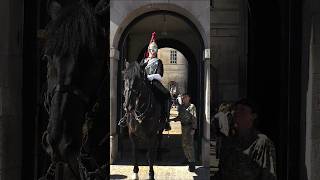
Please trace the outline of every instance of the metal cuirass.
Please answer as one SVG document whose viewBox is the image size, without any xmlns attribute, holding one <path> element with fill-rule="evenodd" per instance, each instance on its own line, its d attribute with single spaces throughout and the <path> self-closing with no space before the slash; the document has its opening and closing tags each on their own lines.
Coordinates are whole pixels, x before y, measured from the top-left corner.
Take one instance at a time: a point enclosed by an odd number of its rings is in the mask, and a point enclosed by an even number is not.
<svg viewBox="0 0 320 180">
<path fill-rule="evenodd" d="M 156 74 L 158 66 L 159 61 L 157 59 L 156 61 L 149 63 L 145 68 L 147 75 Z"/>
</svg>

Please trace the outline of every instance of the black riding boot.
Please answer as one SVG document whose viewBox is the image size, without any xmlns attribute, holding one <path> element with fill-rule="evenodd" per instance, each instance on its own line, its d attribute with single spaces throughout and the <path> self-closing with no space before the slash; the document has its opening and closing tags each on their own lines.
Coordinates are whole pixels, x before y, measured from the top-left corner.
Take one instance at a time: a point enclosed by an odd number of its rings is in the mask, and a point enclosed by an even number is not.
<svg viewBox="0 0 320 180">
<path fill-rule="evenodd" d="M 155 92 L 162 98 L 159 98 L 159 100 L 162 104 L 163 105 L 162 110 L 163 115 L 165 120 L 165 124 L 164 128 L 166 131 L 171 130 L 170 123 L 169 123 L 171 103 L 171 97 L 170 92 L 161 84 L 162 83 L 156 80 L 153 80 L 152 83 L 155 89 Z"/>
<path fill-rule="evenodd" d="M 170 107 L 171 109 L 170 103 L 171 105 L 170 101 L 165 101 L 164 104 L 164 108 L 163 106 L 164 111 L 163 111 L 165 118 L 165 125 L 164 129 L 167 131 L 171 130 L 170 121 Z"/>
</svg>

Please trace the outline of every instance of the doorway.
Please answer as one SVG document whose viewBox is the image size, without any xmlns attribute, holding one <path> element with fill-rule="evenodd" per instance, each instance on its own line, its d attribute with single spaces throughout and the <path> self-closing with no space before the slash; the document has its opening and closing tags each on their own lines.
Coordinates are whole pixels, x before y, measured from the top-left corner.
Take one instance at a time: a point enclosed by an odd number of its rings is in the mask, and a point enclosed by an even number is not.
<svg viewBox="0 0 320 180">
<path fill-rule="evenodd" d="M 188 69 L 188 77 L 186 91 L 191 95 L 192 99 L 191 101 L 196 105 L 198 117 L 197 116 L 198 125 L 198 129 L 195 136 L 197 142 L 195 150 L 197 155 L 196 159 L 199 161 L 201 156 L 201 141 L 203 130 L 203 124 L 202 120 L 204 117 L 204 100 L 203 96 L 204 82 L 203 74 L 204 64 L 202 60 L 203 45 L 203 41 L 198 31 L 192 23 L 188 19 L 181 15 L 170 11 L 156 11 L 141 15 L 128 25 L 123 33 L 122 33 L 118 47 L 120 55 L 118 65 L 118 72 L 117 113 L 117 121 L 124 115 L 122 105 L 123 98 L 122 95 L 123 81 L 121 72 L 124 68 L 124 64 L 125 60 L 130 61 L 136 61 L 140 62 L 144 57 L 151 35 L 154 30 L 157 34 L 157 43 L 159 49 L 167 47 L 174 48 L 183 54 L 186 58 L 188 62 Z M 117 126 L 117 131 L 120 136 L 119 139 L 118 144 L 120 156 L 124 146 L 121 141 L 122 135 L 126 135 L 126 129 L 122 129 Z M 158 21 L 160 25 L 154 26 L 150 26 L 151 22 Z"/>
</svg>

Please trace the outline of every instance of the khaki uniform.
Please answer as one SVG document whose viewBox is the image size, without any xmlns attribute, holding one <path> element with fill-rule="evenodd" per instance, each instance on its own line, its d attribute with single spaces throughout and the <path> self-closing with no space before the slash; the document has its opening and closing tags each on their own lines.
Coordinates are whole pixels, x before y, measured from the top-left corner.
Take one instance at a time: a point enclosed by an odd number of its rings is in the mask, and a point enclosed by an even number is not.
<svg viewBox="0 0 320 180">
<path fill-rule="evenodd" d="M 194 135 L 191 135 L 191 134 L 192 129 L 197 129 L 196 108 L 194 104 L 190 104 L 189 106 L 181 105 L 178 106 L 178 110 L 179 114 L 177 118 L 181 121 L 182 133 L 182 145 L 185 155 L 189 162 L 195 162 L 194 143 Z"/>
</svg>

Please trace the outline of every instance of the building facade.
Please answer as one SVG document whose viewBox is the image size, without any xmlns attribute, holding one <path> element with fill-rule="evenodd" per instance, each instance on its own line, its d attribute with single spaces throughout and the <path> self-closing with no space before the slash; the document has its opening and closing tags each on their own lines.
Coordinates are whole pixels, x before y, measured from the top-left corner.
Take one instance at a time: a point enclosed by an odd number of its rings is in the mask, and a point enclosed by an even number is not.
<svg viewBox="0 0 320 180">
<path fill-rule="evenodd" d="M 188 80 L 188 62 L 182 53 L 172 48 L 160 48 L 158 54 L 158 58 L 162 60 L 165 69 L 163 77 L 161 82 L 169 91 L 170 89 L 171 84 L 175 84 L 177 93 L 181 94 L 187 92 Z"/>
</svg>

